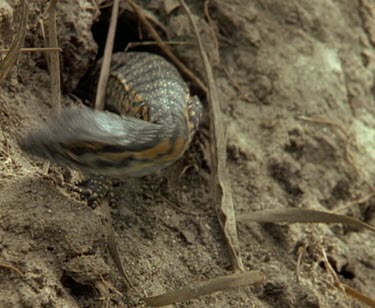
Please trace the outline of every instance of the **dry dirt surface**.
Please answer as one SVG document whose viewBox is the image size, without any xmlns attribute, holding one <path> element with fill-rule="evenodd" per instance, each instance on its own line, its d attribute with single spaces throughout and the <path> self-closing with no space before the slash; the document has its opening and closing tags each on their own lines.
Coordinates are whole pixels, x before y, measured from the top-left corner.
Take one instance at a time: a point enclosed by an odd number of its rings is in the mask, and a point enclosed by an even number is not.
<svg viewBox="0 0 375 308">
<path fill-rule="evenodd" d="M 325 210 L 334 210 L 350 204 L 338 212 L 375 225 L 375 56 L 375 4 L 373 0 L 251 0 L 211 1 L 208 7 L 210 19 L 205 16 L 203 1 L 188 1 L 214 68 L 227 140 L 228 166 L 230 173 L 236 214 L 271 208 L 298 207 Z M 103 222 L 96 212 L 87 206 L 72 189 L 79 174 L 51 164 L 48 174 L 43 174 L 41 161 L 23 154 L 16 143 L 18 139 L 51 115 L 54 102 L 51 101 L 50 80 L 45 53 L 23 53 L 0 89 L 0 307 L 134 307 L 139 297 L 122 279 L 108 252 Z M 130 279 L 141 296 L 154 295 L 230 273 L 231 265 L 223 235 L 209 197 L 209 166 L 201 149 L 207 134 L 208 112 L 201 129 L 190 150 L 177 166 L 158 175 L 138 179 L 128 178 L 113 188 L 117 201 L 111 211 L 120 257 Z M 238 224 L 238 233 L 244 268 L 260 270 L 268 277 L 264 284 L 221 292 L 173 305 L 179 307 L 364 307 L 338 289 L 322 261 L 324 252 L 341 281 L 367 295 L 375 295 L 375 235 L 369 231 L 336 224 Z M 102 51 L 110 9 L 98 10 L 93 0 L 57 1 L 57 24 L 61 58 L 62 94 L 63 106 L 80 103 L 71 91 L 81 94 L 77 85 Z M 147 12 L 163 39 L 191 43 L 194 39 L 184 10 L 172 1 L 138 1 Z M 151 39 L 134 14 L 122 5 L 115 49 L 120 51 L 130 42 Z M 28 1 L 29 17 L 24 47 L 44 47 L 40 21 L 48 5 L 47 0 Z M 16 16 L 18 0 L 0 1 L 0 48 L 9 47 L 19 24 Z M 172 45 L 175 54 L 201 78 L 203 67 L 195 44 Z M 155 46 L 144 46 L 137 49 L 161 53 Z M 184 175 L 170 182 L 171 173 L 179 174 L 184 169 Z M 180 210 L 170 206 L 165 199 L 172 201 Z"/>
</svg>

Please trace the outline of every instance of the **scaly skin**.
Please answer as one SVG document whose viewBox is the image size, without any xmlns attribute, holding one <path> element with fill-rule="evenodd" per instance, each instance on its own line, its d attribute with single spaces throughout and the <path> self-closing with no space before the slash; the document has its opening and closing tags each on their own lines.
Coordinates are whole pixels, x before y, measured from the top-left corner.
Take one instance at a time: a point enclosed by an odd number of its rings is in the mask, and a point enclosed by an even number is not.
<svg viewBox="0 0 375 308">
<path fill-rule="evenodd" d="M 29 153 L 84 172 L 120 178 L 128 176 L 141 176 L 154 173 L 172 164 L 180 158 L 189 145 L 190 141 L 198 126 L 202 115 L 202 106 L 197 97 L 191 97 L 187 86 L 174 66 L 158 55 L 140 52 L 115 53 L 112 58 L 111 71 L 107 86 L 105 107 L 107 111 L 98 111 L 88 108 L 73 108 L 63 111 L 61 115 L 50 120 L 39 130 L 32 132 L 21 141 L 20 145 L 23 150 Z"/>
</svg>

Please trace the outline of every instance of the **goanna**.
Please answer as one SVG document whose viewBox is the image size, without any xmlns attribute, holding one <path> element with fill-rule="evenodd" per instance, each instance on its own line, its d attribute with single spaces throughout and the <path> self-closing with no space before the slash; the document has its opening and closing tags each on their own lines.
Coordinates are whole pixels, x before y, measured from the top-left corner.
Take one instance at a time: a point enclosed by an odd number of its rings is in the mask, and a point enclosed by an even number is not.
<svg viewBox="0 0 375 308">
<path fill-rule="evenodd" d="M 189 145 L 201 119 L 202 113 L 202 106 L 198 98 L 190 95 L 188 87 L 175 67 L 162 57 L 154 54 L 143 52 L 113 53 L 110 74 L 107 85 L 105 103 L 105 111 L 96 111 L 90 108 L 70 108 L 63 111 L 61 115 L 52 118 L 40 129 L 32 132 L 21 140 L 20 146 L 23 150 L 29 153 L 78 170 L 88 173 L 120 178 L 128 176 L 141 176 L 154 173 L 172 164 L 180 158 Z"/>
</svg>

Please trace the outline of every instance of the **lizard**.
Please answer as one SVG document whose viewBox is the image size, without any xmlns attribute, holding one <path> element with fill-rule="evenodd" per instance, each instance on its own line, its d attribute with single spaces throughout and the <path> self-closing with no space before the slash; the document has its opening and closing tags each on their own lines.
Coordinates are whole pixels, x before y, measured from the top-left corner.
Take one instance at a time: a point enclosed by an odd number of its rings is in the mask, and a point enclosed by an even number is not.
<svg viewBox="0 0 375 308">
<path fill-rule="evenodd" d="M 89 174 L 122 179 L 128 176 L 139 177 L 155 173 L 171 165 L 181 157 L 188 147 L 198 127 L 202 117 L 203 107 L 198 97 L 191 95 L 187 85 L 176 68 L 169 62 L 161 56 L 146 52 L 117 52 L 112 55 L 111 68 L 106 90 L 105 105 L 105 111 L 99 111 L 88 107 L 80 108 L 67 108 L 59 115 L 54 116 L 38 129 L 33 130 L 21 139 L 19 148 L 30 154 Z"/>
</svg>

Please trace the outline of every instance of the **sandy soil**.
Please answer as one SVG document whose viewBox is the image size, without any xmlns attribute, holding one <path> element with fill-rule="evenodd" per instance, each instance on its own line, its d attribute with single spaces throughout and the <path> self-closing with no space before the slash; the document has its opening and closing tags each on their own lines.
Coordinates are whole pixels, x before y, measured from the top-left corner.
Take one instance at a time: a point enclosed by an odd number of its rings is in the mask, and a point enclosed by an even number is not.
<svg viewBox="0 0 375 308">
<path fill-rule="evenodd" d="M 236 214 L 267 208 L 296 207 L 332 210 L 369 195 L 374 187 L 375 163 L 375 8 L 373 0 L 300 0 L 246 0 L 214 1 L 209 9 L 219 46 L 219 55 L 204 14 L 202 1 L 189 1 L 215 68 L 228 142 L 227 149 Z M 50 81 L 44 53 L 24 53 L 6 81 L 0 85 L 0 261 L 12 264 L 23 272 L 24 276 L 0 265 L 0 307 L 7 307 L 127 307 L 138 297 L 132 290 L 125 287 L 106 247 L 105 229 L 97 213 L 85 205 L 71 189 L 77 174 L 51 164 L 49 175 L 43 175 L 41 162 L 22 153 L 17 144 L 18 138 L 51 114 Z M 181 179 L 171 186 L 165 178 L 171 171 L 141 179 L 127 179 L 114 189 L 118 202 L 111 211 L 121 258 L 132 282 L 142 295 L 153 295 L 229 273 L 231 269 L 226 246 L 208 196 L 207 168 L 197 140 L 178 166 L 179 170 L 192 163 L 198 168 L 189 168 Z M 179 307 L 363 307 L 334 287 L 332 278 L 322 264 L 322 248 L 342 281 L 368 295 L 375 294 L 375 234 L 341 225 L 317 225 L 253 224 L 238 226 L 242 257 L 246 269 L 258 269 L 267 275 L 267 284 L 219 293 L 175 305 Z M 59 42 L 62 50 L 63 105 L 76 103 L 70 95 L 96 58 L 98 49 L 90 28 L 98 42 L 102 45 L 108 12 L 104 10 L 99 21 L 99 12 L 91 1 L 58 1 Z M 161 1 L 138 1 L 166 27 L 166 32 L 159 29 L 165 39 L 193 42 L 187 18 L 181 8 L 168 12 Z M 0 48 L 8 48 L 18 26 L 15 11 L 17 1 L 0 2 Z M 39 23 L 48 2 L 40 0 L 29 4 L 30 12 L 25 47 L 39 47 L 44 45 Z M 132 13 L 121 14 L 116 49 L 124 48 L 127 42 L 139 40 L 139 26 Z M 375 198 L 370 197 L 340 212 L 375 225 Z M 196 46 L 181 45 L 173 48 L 177 55 L 201 77 L 202 67 Z M 103 301 L 104 281 L 123 294 L 110 293 Z M 305 246 L 298 281 L 296 271 L 298 253 Z M 165 202 L 166 197 L 184 210 L 198 215 L 187 214 L 174 209 Z M 301 117 L 313 118 L 316 122 L 306 121 Z M 157 47 L 145 48 L 158 53 Z M 196 139 L 205 139 L 202 131 Z"/>
</svg>

